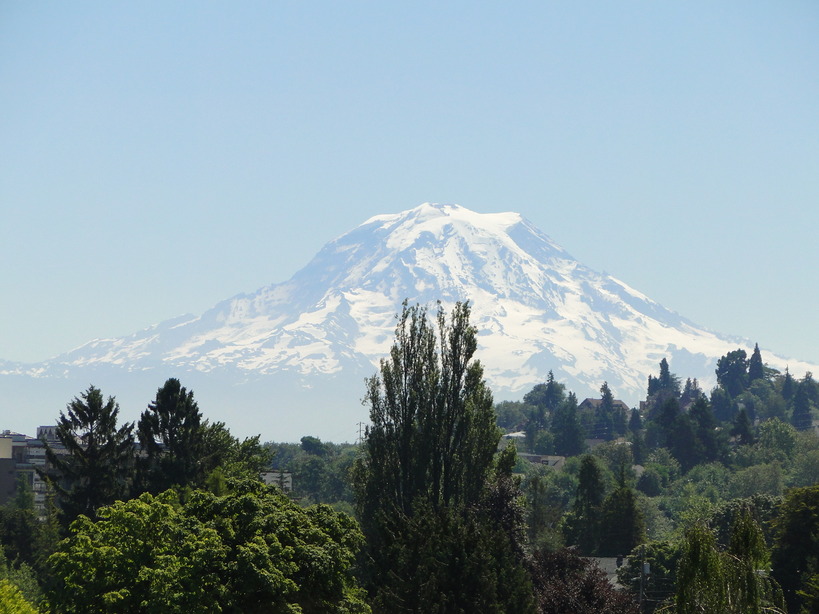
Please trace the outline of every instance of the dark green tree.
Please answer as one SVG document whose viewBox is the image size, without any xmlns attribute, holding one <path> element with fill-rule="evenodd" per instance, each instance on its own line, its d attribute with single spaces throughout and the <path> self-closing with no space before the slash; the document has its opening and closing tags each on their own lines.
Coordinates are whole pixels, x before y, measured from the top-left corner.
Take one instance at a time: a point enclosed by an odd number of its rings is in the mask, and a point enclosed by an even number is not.
<svg viewBox="0 0 819 614">
<path fill-rule="evenodd" d="M 696 437 L 701 448 L 702 456 L 697 462 L 712 462 L 721 460 L 727 455 L 727 441 L 711 409 L 709 402 L 704 396 L 700 396 L 689 409 L 688 415 L 693 425 Z"/>
<path fill-rule="evenodd" d="M 663 393 L 664 400 L 670 396 L 679 397 L 680 391 L 680 387 L 679 378 L 670 372 L 670 368 L 667 359 L 663 358 L 660 363 L 660 374 L 655 378 L 649 375 L 649 381 L 647 393 L 649 397 L 655 396 L 659 393 Z"/>
<path fill-rule="evenodd" d="M 311 436 L 303 436 L 300 441 L 302 450 L 309 454 L 317 456 L 325 456 L 327 453 L 327 447 L 323 444 L 319 438 Z"/>
<path fill-rule="evenodd" d="M 56 449 L 44 441 L 48 468 L 43 474 L 55 488 L 63 526 L 67 527 L 80 513 L 94 519 L 98 508 L 128 496 L 132 478 L 134 453 L 133 424 L 129 423 L 117 427 L 119 407 L 114 398 L 108 397 L 107 402 L 98 388 L 90 386 L 85 392 L 68 404 L 65 412 L 61 412 L 57 424 L 56 434 L 66 453 Z"/>
<path fill-rule="evenodd" d="M 731 423 L 735 416 L 737 409 L 730 396 L 723 387 L 715 387 L 711 392 L 710 399 L 712 410 L 716 419 L 721 422 L 726 423 Z"/>
<path fill-rule="evenodd" d="M 497 425 L 508 432 L 520 430 L 531 414 L 535 409 L 519 401 L 503 401 L 496 404 Z"/>
<path fill-rule="evenodd" d="M 641 430 L 637 432 L 633 433 L 630 439 L 632 450 L 633 459 L 635 464 L 643 465 L 645 462 L 649 452 L 644 435 Z"/>
<path fill-rule="evenodd" d="M 196 488 L 204 483 L 202 460 L 204 454 L 203 443 L 202 417 L 192 392 L 183 387 L 178 379 L 170 378 L 157 391 L 155 399 L 141 415 L 138 425 L 138 435 L 144 456 L 140 463 L 143 487 L 147 491 L 156 494 L 174 486 L 190 486 Z"/>
<path fill-rule="evenodd" d="M 581 553 L 585 555 L 594 554 L 597 550 L 600 537 L 600 511 L 605 495 L 605 487 L 602 471 L 596 458 L 590 454 L 582 457 L 578 477 L 578 486 L 575 500 L 570 513 L 565 517 L 565 530 L 567 542 L 578 546 Z"/>
<path fill-rule="evenodd" d="M 796 384 L 794 378 L 790 374 L 788 369 L 786 366 L 785 375 L 782 379 L 781 388 L 781 395 L 786 402 L 790 401 L 792 399 L 795 392 Z"/>
<path fill-rule="evenodd" d="M 681 413 L 679 402 L 676 398 L 670 397 L 654 413 L 651 422 L 654 428 L 649 428 L 649 434 L 654 441 L 649 440 L 650 447 L 670 447 L 671 445 L 675 427 L 678 419 Z"/>
<path fill-rule="evenodd" d="M 758 344 L 756 344 L 748 364 L 748 383 L 750 384 L 757 380 L 765 378 L 764 366 Z"/>
<path fill-rule="evenodd" d="M 593 437 L 608 440 L 613 439 L 619 428 L 625 431 L 624 416 L 621 421 L 616 414 L 620 411 L 615 408 L 613 395 L 607 383 L 605 381 L 600 388 L 601 397 L 601 401 L 595 409 L 593 423 Z"/>
<path fill-rule="evenodd" d="M 552 421 L 552 429 L 556 454 L 566 456 L 574 456 L 583 452 L 585 445 L 585 435 L 578 414 L 578 406 L 577 399 L 574 393 L 569 393 L 566 399 L 555 411 Z"/>
<path fill-rule="evenodd" d="M 201 427 L 201 454 L 199 462 L 200 474 L 206 477 L 217 470 L 227 476 L 257 479 L 261 473 L 270 469 L 273 458 L 273 451 L 270 446 L 261 443 L 259 435 L 246 438 L 242 441 L 232 435 L 223 422 L 212 422 L 205 420 Z"/>
<path fill-rule="evenodd" d="M 631 411 L 628 426 L 628 428 L 633 434 L 643 429 L 643 423 L 642 419 L 638 410 L 633 408 Z"/>
<path fill-rule="evenodd" d="M 529 392 L 524 395 L 523 401 L 527 404 L 533 406 L 546 412 L 554 412 L 565 399 L 565 385 L 560 383 L 555 380 L 553 372 L 550 370 L 548 374 L 546 383 L 538 384 Z M 541 427 L 545 428 L 545 422 Z"/>
<path fill-rule="evenodd" d="M 668 431 L 667 440 L 668 447 L 675 459 L 679 462 L 682 469 L 686 472 L 705 459 L 705 451 L 689 415 L 681 412 L 675 419 Z"/>
<path fill-rule="evenodd" d="M 494 459 L 500 434 L 496 426 L 491 393 L 484 382 L 482 365 L 473 358 L 477 345 L 475 328 L 469 323 L 469 304 L 457 303 L 448 320 L 439 306 L 436 327 L 423 307 L 408 307 L 406 301 L 398 320 L 395 339 L 389 358 L 381 360 L 379 373 L 368 380 L 365 403 L 369 405 L 371 419 L 354 472 L 357 509 L 367 541 L 366 577 L 378 611 L 403 612 L 503 611 L 507 607 L 520 607 L 526 596 L 510 595 L 503 576 L 518 577 L 523 565 L 514 558 L 516 535 L 523 530 L 498 531 L 498 517 L 515 518 L 514 490 L 506 489 L 506 498 L 494 499 L 490 514 L 485 507 L 488 489 L 497 475 Z M 464 535 L 482 533 L 492 542 L 493 548 L 464 552 Z M 418 586 L 418 569 L 435 570 L 435 577 L 424 574 L 434 586 Z M 463 569 L 469 569 L 470 582 L 467 589 L 452 579 L 464 580 Z M 525 591 L 525 582 L 513 589 Z"/>
<path fill-rule="evenodd" d="M 807 430 L 812 425 L 812 409 L 813 405 L 811 398 L 814 384 L 811 373 L 807 373 L 804 379 L 800 381 L 796 384 L 795 391 L 793 398 L 793 411 L 791 420 L 791 424 L 798 430 Z"/>
<path fill-rule="evenodd" d="M 652 497 L 658 496 L 662 491 L 662 477 L 655 467 L 646 467 L 637 481 L 636 488 L 647 496 Z"/>
<path fill-rule="evenodd" d="M 660 363 L 660 372 L 657 378 L 649 375 L 646 402 L 646 414 L 648 418 L 654 419 L 656 411 L 660 408 L 670 399 L 680 400 L 680 381 L 678 377 L 670 372 L 668 361 L 664 357 Z"/>
<path fill-rule="evenodd" d="M 601 526 L 600 543 L 598 551 L 601 556 L 626 556 L 640 543 L 645 540 L 645 526 L 643 515 L 638 506 L 634 491 L 622 482 L 605 499 L 601 507 Z"/>
<path fill-rule="evenodd" d="M 687 407 L 701 398 L 705 396 L 700 387 L 696 377 L 695 379 L 687 378 L 680 400 L 681 405 Z"/>
<path fill-rule="evenodd" d="M 716 373 L 718 384 L 724 388 L 731 398 L 735 398 L 747 388 L 748 382 L 748 366 L 747 353 L 742 349 L 737 349 L 720 358 L 717 363 Z"/>
<path fill-rule="evenodd" d="M 803 603 L 798 592 L 806 589 L 811 578 L 819 573 L 819 486 L 792 488 L 786 495 L 778 518 L 775 522 L 776 534 L 772 557 L 773 575 L 782 587 L 790 612 L 798 612 Z"/>
<path fill-rule="evenodd" d="M 731 435 L 737 438 L 740 445 L 749 445 L 753 444 L 755 440 L 750 419 L 749 419 L 745 409 L 741 409 L 735 419 L 731 431 Z"/>
</svg>

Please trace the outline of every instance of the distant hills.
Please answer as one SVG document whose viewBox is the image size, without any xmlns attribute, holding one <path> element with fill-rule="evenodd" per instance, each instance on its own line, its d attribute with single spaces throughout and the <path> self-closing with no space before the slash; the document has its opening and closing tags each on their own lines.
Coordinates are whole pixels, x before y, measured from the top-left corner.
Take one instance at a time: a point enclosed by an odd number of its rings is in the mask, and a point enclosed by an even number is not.
<svg viewBox="0 0 819 614">
<path fill-rule="evenodd" d="M 264 440 L 296 440 L 307 433 L 332 441 L 352 441 L 368 412 L 360 403 L 364 378 L 373 374 L 390 347 L 397 313 L 404 298 L 433 307 L 439 299 L 446 307 L 458 300 L 470 300 L 479 334 L 479 355 L 496 399 L 518 399 L 550 371 L 580 397 L 595 396 L 605 380 L 617 397 L 635 405 L 645 394 L 647 376 L 658 372 L 658 364 L 665 356 L 678 376 L 699 378 L 706 390 L 713 383 L 716 359 L 738 346 L 751 350 L 754 343 L 705 330 L 613 277 L 587 268 L 517 213 L 480 214 L 456 205 L 425 204 L 400 213 L 376 216 L 329 243 L 291 279 L 222 301 L 201 315 L 177 317 L 122 338 L 95 340 L 40 364 L 0 363 L 0 394 L 14 418 L 0 427 L 33 432 L 37 424 L 52 423 L 68 401 L 92 383 L 117 397 L 126 419 L 134 419 L 168 377 L 177 377 L 194 390 L 205 417 L 225 421 L 237 435 L 261 433 Z M 787 364 L 796 376 L 818 367 L 763 351 L 764 361 L 781 370 Z"/>
</svg>

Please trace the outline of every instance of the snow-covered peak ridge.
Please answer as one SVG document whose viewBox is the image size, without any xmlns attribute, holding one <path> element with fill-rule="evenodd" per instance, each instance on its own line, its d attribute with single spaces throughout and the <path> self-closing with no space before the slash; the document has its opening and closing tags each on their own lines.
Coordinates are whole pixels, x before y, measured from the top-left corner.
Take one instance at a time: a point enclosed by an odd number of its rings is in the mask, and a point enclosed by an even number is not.
<svg viewBox="0 0 819 614">
<path fill-rule="evenodd" d="M 352 231 L 343 235 L 326 246 L 338 255 L 354 253 L 360 257 L 362 250 L 396 256 L 403 255 L 408 251 L 418 252 L 431 245 L 437 246 L 439 250 L 452 241 L 460 242 L 462 251 L 480 251 L 482 246 L 492 243 L 523 258 L 551 265 L 555 259 L 573 261 L 572 257 L 563 249 L 519 214 L 514 212 L 492 213 L 478 213 L 455 204 L 426 203 L 400 213 L 374 216 Z"/>
<path fill-rule="evenodd" d="M 546 299 L 565 276 L 576 274 L 579 266 L 569 254 L 517 213 L 476 213 L 458 205 L 426 203 L 401 213 L 376 216 L 326 245 L 314 259 L 290 281 L 303 288 L 313 287 L 322 295 L 329 289 L 340 292 L 356 288 L 378 291 L 389 297 L 403 287 L 404 296 L 425 300 L 429 298 L 462 299 L 472 296 L 477 287 L 499 297 L 513 297 L 528 304 Z M 594 272 L 583 269 L 585 276 L 597 277 Z"/>
<path fill-rule="evenodd" d="M 414 208 L 398 213 L 373 216 L 358 228 L 370 227 L 390 234 L 393 238 L 407 235 L 414 236 L 429 231 L 434 237 L 440 237 L 443 227 L 479 228 L 492 234 L 505 234 L 513 226 L 522 222 L 523 218 L 517 213 L 511 212 L 484 214 L 475 212 L 456 204 L 425 203 Z"/>
</svg>

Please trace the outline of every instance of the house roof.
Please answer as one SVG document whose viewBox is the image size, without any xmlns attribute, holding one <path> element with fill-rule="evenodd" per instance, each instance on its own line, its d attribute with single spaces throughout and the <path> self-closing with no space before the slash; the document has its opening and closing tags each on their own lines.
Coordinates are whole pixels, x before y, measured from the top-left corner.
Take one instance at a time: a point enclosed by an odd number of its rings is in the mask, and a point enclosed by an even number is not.
<svg viewBox="0 0 819 614">
<path fill-rule="evenodd" d="M 580 404 L 579 407 L 582 408 L 585 406 L 594 409 L 598 408 L 602 403 L 602 399 L 585 398 Z M 616 399 L 612 401 L 615 408 L 619 408 L 627 410 L 631 409 L 626 403 L 621 400 Z"/>
</svg>

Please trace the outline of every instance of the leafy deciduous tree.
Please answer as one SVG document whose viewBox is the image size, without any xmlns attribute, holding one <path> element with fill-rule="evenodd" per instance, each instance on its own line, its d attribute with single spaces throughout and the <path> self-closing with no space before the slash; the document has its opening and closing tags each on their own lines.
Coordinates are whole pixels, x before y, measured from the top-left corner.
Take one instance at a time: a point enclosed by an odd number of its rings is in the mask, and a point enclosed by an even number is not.
<svg viewBox="0 0 819 614">
<path fill-rule="evenodd" d="M 534 553 L 530 567 L 536 591 L 539 614 L 637 614 L 639 610 L 637 604 L 630 595 L 616 589 L 610 584 L 603 571 L 587 558 L 580 557 L 570 549 L 563 549 L 553 552 L 539 550 Z"/>
<path fill-rule="evenodd" d="M 716 373 L 718 384 L 724 388 L 731 398 L 735 398 L 745 390 L 748 384 L 748 366 L 747 353 L 742 349 L 737 349 L 720 358 L 717 363 Z"/>
<path fill-rule="evenodd" d="M 168 613 L 225 612 L 264 613 L 320 612 L 346 614 L 370 612 L 359 589 L 348 574 L 362 537 L 353 519 L 320 505 L 302 509 L 277 490 L 252 480 L 232 482 L 230 494 L 222 496 L 194 490 L 183 507 L 172 490 L 155 497 L 147 493 L 129 502 L 118 502 L 101 510 L 99 522 L 80 517 L 71 527 L 72 535 L 61 544 L 59 551 L 52 556 L 52 564 L 62 584 L 51 597 L 60 612 L 106 613 L 155 612 Z"/>
</svg>

